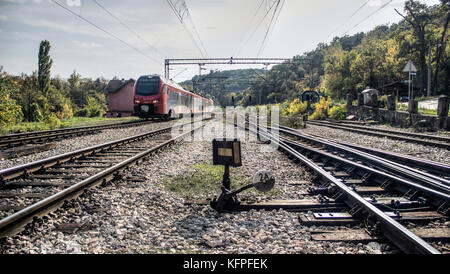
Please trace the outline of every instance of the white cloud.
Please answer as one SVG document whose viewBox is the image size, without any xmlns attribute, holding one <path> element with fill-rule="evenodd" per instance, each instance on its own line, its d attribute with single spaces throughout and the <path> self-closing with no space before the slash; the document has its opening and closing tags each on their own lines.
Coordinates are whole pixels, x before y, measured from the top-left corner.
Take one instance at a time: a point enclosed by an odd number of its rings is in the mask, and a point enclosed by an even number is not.
<svg viewBox="0 0 450 274">
<path fill-rule="evenodd" d="M 103 48 L 103 45 L 93 42 L 83 42 L 75 40 L 76 41 L 73 41 L 75 45 L 81 48 L 88 49 Z"/>
<path fill-rule="evenodd" d="M 6 21 L 7 20 L 7 16 L 3 14 L 0 14 L 0 21 Z"/>
<path fill-rule="evenodd" d="M 0 2 L 4 2 L 18 4 L 23 4 L 28 3 L 28 0 L 0 0 Z M 38 4 L 43 2 L 43 0 L 31 0 L 31 2 Z"/>
<path fill-rule="evenodd" d="M 33 27 L 44 27 L 56 30 L 63 32 L 67 34 L 77 34 L 86 35 L 110 39 L 110 37 L 94 29 L 90 28 L 81 27 L 80 25 L 76 24 L 72 24 L 69 22 L 59 23 L 43 19 L 26 19 L 22 22 Z"/>
<path fill-rule="evenodd" d="M 381 6 L 382 2 L 381 0 L 370 0 L 368 3 L 369 6 Z"/>
<path fill-rule="evenodd" d="M 4 2 L 18 4 L 23 4 L 27 2 L 27 0 L 1 0 L 1 2 Z"/>
</svg>

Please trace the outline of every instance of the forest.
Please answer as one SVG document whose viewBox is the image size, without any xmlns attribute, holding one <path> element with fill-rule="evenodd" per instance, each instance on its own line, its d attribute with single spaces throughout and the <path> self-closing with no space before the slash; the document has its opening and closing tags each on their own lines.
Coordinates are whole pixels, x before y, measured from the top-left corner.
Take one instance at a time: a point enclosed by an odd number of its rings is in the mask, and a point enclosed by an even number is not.
<svg viewBox="0 0 450 274">
<path fill-rule="evenodd" d="M 252 76 L 251 84 L 246 90 L 238 89 L 230 90 L 230 86 L 225 86 L 224 92 L 219 94 L 209 86 L 204 87 L 203 92 L 210 95 L 222 105 L 230 103 L 230 95 L 232 91 L 236 103 L 244 106 L 280 103 L 293 100 L 301 95 L 305 90 L 315 90 L 329 96 L 335 101 L 341 101 L 350 93 L 355 99 L 358 92 L 363 91 L 366 87 L 377 88 L 396 82 L 400 82 L 409 78 L 403 70 L 408 61 L 412 60 L 418 70 L 417 76 L 414 80 L 414 86 L 418 87 L 419 91 L 416 97 L 423 97 L 428 95 L 427 86 L 428 62 L 431 66 L 431 87 L 429 95 L 434 96 L 442 94 L 450 95 L 450 45 L 448 41 L 450 34 L 448 30 L 450 15 L 449 0 L 441 0 L 441 5 L 429 6 L 413 0 L 405 1 L 404 10 L 397 10 L 398 16 L 403 19 L 398 23 L 390 25 L 381 25 L 366 33 L 358 33 L 351 36 L 336 37 L 328 44 L 319 44 L 316 49 L 293 57 L 291 62 L 275 66 L 266 73 Z"/>
</svg>

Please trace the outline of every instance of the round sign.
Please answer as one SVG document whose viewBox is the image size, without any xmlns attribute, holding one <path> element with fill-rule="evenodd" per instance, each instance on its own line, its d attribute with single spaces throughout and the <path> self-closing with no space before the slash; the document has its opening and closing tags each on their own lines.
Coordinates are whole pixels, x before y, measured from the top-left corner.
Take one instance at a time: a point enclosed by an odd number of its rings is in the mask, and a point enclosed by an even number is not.
<svg viewBox="0 0 450 274">
<path fill-rule="evenodd" d="M 253 177 L 253 184 L 255 188 L 259 191 L 263 192 L 267 192 L 269 191 L 274 187 L 275 183 L 275 178 L 272 172 L 265 170 L 261 170 L 263 171 L 258 171 Z"/>
</svg>

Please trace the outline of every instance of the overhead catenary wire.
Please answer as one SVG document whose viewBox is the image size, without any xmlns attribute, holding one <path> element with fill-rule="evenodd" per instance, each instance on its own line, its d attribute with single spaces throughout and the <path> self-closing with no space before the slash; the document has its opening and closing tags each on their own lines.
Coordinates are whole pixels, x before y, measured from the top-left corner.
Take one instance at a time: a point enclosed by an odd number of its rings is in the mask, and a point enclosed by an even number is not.
<svg viewBox="0 0 450 274">
<path fill-rule="evenodd" d="M 208 56 L 208 54 L 200 37 L 193 21 L 190 15 L 189 10 L 185 1 L 183 0 L 178 0 L 175 5 L 171 0 L 166 0 L 166 1 L 174 13 L 175 15 L 183 26 L 186 32 L 190 38 L 193 42 L 197 49 L 200 53 L 202 57 Z M 193 34 L 190 32 L 185 23 L 187 21 L 184 19 L 189 19 L 191 22 L 192 27 L 197 38 L 199 42 L 197 42 Z M 176 4 L 181 3 L 182 9 L 178 10 L 177 11 Z"/>
<path fill-rule="evenodd" d="M 351 31 L 367 20 L 380 11 L 386 7 L 391 3 L 394 1 L 392 0 L 390 0 L 381 6 L 376 10 L 370 14 L 365 18 L 355 25 L 350 29 L 346 31 L 343 35 L 344 36 Z"/>
<path fill-rule="evenodd" d="M 264 49 L 266 44 L 267 38 L 269 37 L 273 30 L 278 20 L 279 16 L 280 15 L 285 2 L 285 0 L 278 0 L 277 4 L 274 11 L 271 21 L 269 24 L 268 28 L 262 43 L 257 56 L 259 57 Z M 278 15 L 277 13 L 278 10 Z M 280 5 L 281 3 L 281 7 Z"/>
<path fill-rule="evenodd" d="M 352 13 L 345 22 L 333 30 L 327 37 L 328 38 L 334 33 L 340 29 L 345 25 L 346 25 L 349 20 L 351 19 L 367 5 L 371 0 L 366 0 L 361 6 Z"/>
<path fill-rule="evenodd" d="M 266 0 L 261 0 L 261 1 L 256 11 L 253 16 L 248 25 L 249 26 L 251 27 L 258 14 L 261 9 L 263 5 Z M 240 39 L 238 48 L 237 49 L 234 53 L 233 56 L 237 56 L 238 50 L 239 50 L 242 43 L 245 38 L 250 30 L 252 29 L 250 27 L 244 34 L 244 36 Z"/>
<path fill-rule="evenodd" d="M 147 41 L 141 37 L 138 33 L 126 24 L 119 18 L 110 11 L 103 5 L 101 4 L 96 0 L 92 0 L 94 3 L 102 9 L 108 14 L 112 17 L 128 30 L 130 32 L 135 35 L 135 36 L 146 44 L 153 50 L 157 53 L 164 59 L 166 58 L 165 54 L 161 53 L 157 48 L 152 45 Z"/>
<path fill-rule="evenodd" d="M 60 7 L 64 9 L 74 15 L 78 17 L 84 21 L 110 36 L 121 42 L 147 58 L 152 61 L 156 63 L 161 64 L 161 62 L 150 56 L 149 56 L 137 48 L 115 35 L 111 33 L 89 20 L 78 14 L 77 14 L 57 1 L 55 0 L 50 0 Z"/>
<path fill-rule="evenodd" d="M 240 53 L 246 46 L 255 33 L 257 32 L 259 28 L 262 24 L 267 16 L 268 16 L 270 12 L 273 8 L 275 6 L 275 2 L 273 5 L 269 6 L 269 8 L 263 17 L 259 22 L 255 28 L 254 29 L 254 30 L 244 43 L 240 49 L 238 51 L 237 55 L 241 54 Z"/>
</svg>

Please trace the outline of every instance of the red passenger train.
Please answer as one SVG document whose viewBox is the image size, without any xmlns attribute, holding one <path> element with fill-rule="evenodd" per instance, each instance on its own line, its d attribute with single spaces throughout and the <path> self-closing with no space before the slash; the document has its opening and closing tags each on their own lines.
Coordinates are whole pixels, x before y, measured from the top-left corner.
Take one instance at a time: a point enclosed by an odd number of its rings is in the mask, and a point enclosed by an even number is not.
<svg viewBox="0 0 450 274">
<path fill-rule="evenodd" d="M 178 84 L 172 81 L 158 75 L 148 75 L 146 76 L 141 76 L 136 82 L 134 86 L 134 109 L 135 115 L 141 118 L 160 118 L 169 119 L 178 118 L 183 115 L 194 115 L 213 111 L 213 101 L 192 93 L 184 89 Z"/>
</svg>

